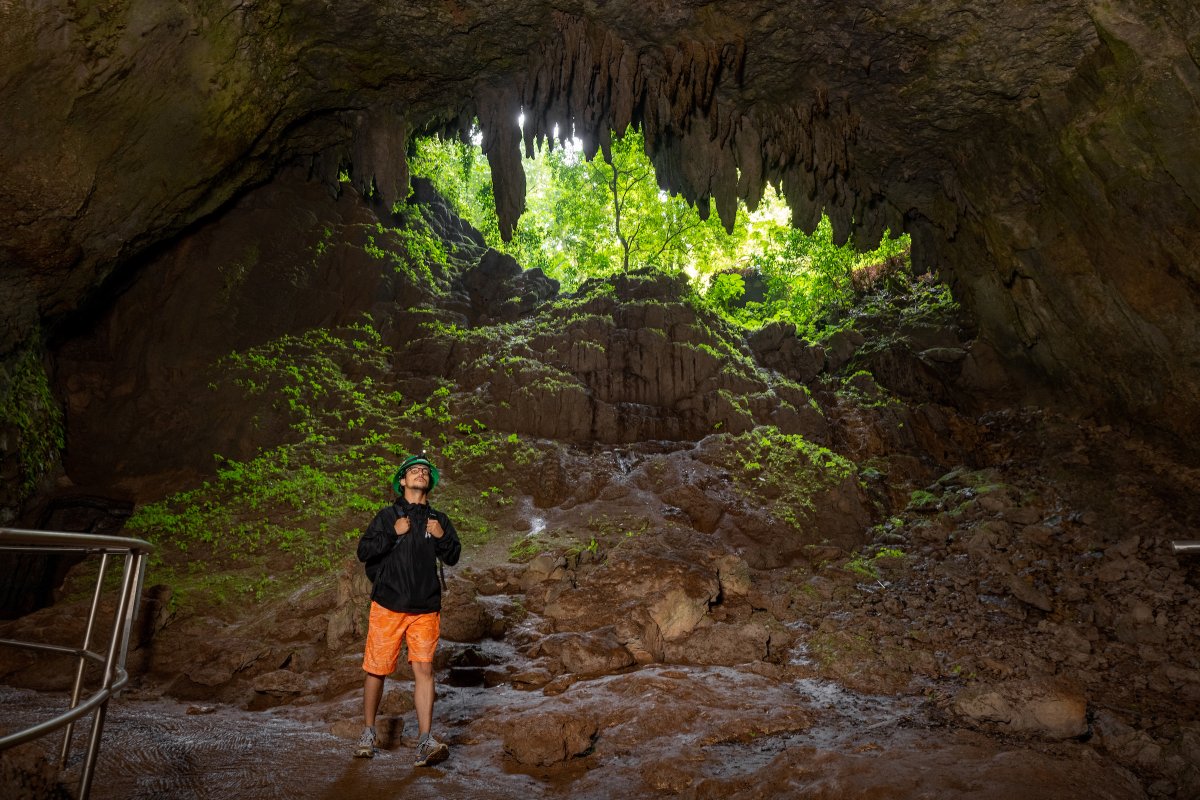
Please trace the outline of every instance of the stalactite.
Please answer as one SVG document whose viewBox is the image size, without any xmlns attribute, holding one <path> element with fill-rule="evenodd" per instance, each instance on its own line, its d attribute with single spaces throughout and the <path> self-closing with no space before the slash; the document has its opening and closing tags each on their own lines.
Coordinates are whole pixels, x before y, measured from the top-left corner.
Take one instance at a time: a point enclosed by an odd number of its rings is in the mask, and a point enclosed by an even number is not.
<svg viewBox="0 0 1200 800">
<path fill-rule="evenodd" d="M 782 174 L 781 185 L 786 200 L 792 211 L 792 224 L 806 233 L 812 235 L 820 221 L 822 206 L 817 200 L 817 188 L 814 174 L 798 163 L 793 165 Z"/>
<path fill-rule="evenodd" d="M 405 153 L 409 129 L 405 116 L 391 108 L 358 112 L 355 116 L 351 155 L 353 184 L 365 197 L 377 193 L 386 204 L 402 201 L 408 194 L 409 172 Z"/>
<path fill-rule="evenodd" d="M 886 225 L 884 208 L 886 204 L 882 197 L 876 195 L 867 200 L 860 200 L 855 206 L 855 215 L 856 225 L 853 236 L 854 247 L 861 251 L 872 250 L 878 247 L 882 239 Z"/>
<path fill-rule="evenodd" d="M 737 123 L 737 129 L 734 134 L 737 156 L 737 163 L 740 171 L 736 187 L 737 196 L 743 198 L 750 212 L 756 210 L 761 199 L 765 182 L 763 146 L 758 127 L 749 118 L 741 117 Z"/>
<path fill-rule="evenodd" d="M 611 159 L 611 132 L 623 133 L 631 123 L 639 124 L 661 188 L 693 202 L 703 216 L 713 203 L 725 228 L 732 229 L 739 199 L 756 209 L 769 182 L 778 185 L 792 208 L 794 224 L 811 233 L 825 211 L 830 215 L 837 236 L 843 242 L 861 225 L 860 240 L 877 240 L 885 225 L 902 224 L 904 216 L 869 189 L 856 185 L 850 152 L 863 124 L 844 96 L 831 96 L 827 88 L 816 86 L 808 102 L 766 112 L 721 107 L 721 86 L 742 81 L 746 44 L 739 38 L 703 41 L 683 40 L 661 50 L 658 59 L 630 46 L 606 27 L 557 11 L 553 19 L 557 40 L 532 56 L 525 76 L 514 89 L 479 93 L 477 111 L 486 132 L 484 149 L 493 168 L 497 208 L 503 235 L 509 236 L 523 205 L 524 178 L 519 159 L 521 147 L 531 157 L 540 143 L 574 135 L 582 140 L 584 156 Z M 514 119 L 521 110 L 526 117 L 522 134 Z"/>
<path fill-rule="evenodd" d="M 520 147 L 522 135 L 516 111 L 519 106 L 519 97 L 513 87 L 499 88 L 486 87 L 477 91 L 477 110 L 484 133 L 482 147 L 491 168 L 493 187 L 501 236 L 504 241 L 510 241 L 517 220 L 524 210 L 526 185 Z"/>
</svg>

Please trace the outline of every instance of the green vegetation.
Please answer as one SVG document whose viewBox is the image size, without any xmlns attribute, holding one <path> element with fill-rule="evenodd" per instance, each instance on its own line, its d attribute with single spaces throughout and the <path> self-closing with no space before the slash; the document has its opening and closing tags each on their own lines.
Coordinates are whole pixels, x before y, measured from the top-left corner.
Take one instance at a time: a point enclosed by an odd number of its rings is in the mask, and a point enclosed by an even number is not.
<svg viewBox="0 0 1200 800">
<path fill-rule="evenodd" d="M 512 544 L 509 550 L 509 560 L 515 563 L 525 563 L 541 553 L 545 545 L 537 535 L 531 535 L 519 538 Z"/>
<path fill-rule="evenodd" d="M 65 443 L 62 412 L 51 392 L 47 376 L 36 348 L 28 346 L 7 366 L 8 374 L 0 369 L 0 426 L 15 428 L 16 441 L 11 450 L 16 452 L 21 471 L 19 493 L 22 498 L 32 492 L 38 482 L 57 462 Z"/>
<path fill-rule="evenodd" d="M 845 569 L 874 581 L 880 581 L 880 574 L 879 563 L 881 559 L 903 559 L 907 557 L 903 551 L 893 547 L 881 547 L 873 555 L 859 554 L 845 564 Z"/>
<path fill-rule="evenodd" d="M 452 473 L 481 481 L 481 489 L 461 481 L 442 481 L 433 502 L 451 515 L 466 547 L 484 545 L 497 529 L 496 519 L 507 513 L 515 493 L 511 484 L 495 476 L 495 467 L 514 462 L 530 463 L 539 453 L 515 433 L 489 430 L 475 418 L 457 416 L 452 385 L 438 385 L 423 399 L 408 399 L 392 384 L 389 349 L 382 344 L 378 331 L 367 321 L 333 330 L 315 329 L 223 357 L 214 367 L 213 391 L 240 390 L 259 409 L 258 424 L 297 440 L 263 449 L 245 460 L 216 456 L 215 477 L 199 486 L 138 508 L 127 524 L 129 532 L 158 544 L 147 580 L 173 586 L 179 604 L 231 602 L 285 592 L 316 575 L 335 572 L 354 553 L 354 544 L 375 511 L 391 501 L 390 479 L 398 461 L 407 453 L 425 450 L 438 464 L 453 465 Z"/>
<path fill-rule="evenodd" d="M 854 463 L 826 448 L 811 442 L 800 435 L 785 434 L 773 426 L 761 426 L 739 436 L 723 435 L 728 438 L 727 447 L 721 448 L 723 465 L 735 478 L 733 486 L 751 502 L 771 501 L 772 513 L 795 530 L 802 530 L 816 509 L 816 500 L 820 494 L 833 488 L 856 475 L 857 469 Z"/>
<path fill-rule="evenodd" d="M 857 293 L 911 272 L 908 237 L 886 238 L 876 250 L 861 254 L 848 245 L 835 245 L 829 220 L 824 217 L 811 236 L 791 226 L 791 212 L 773 187 L 768 186 L 760 205 L 752 212 L 741 205 L 728 232 L 717 218 L 660 189 L 640 131 L 633 127 L 613 139 L 609 158 L 588 159 L 574 146 L 541 147 L 524 163 L 528 188 L 526 208 L 509 243 L 501 240 L 487 161 L 478 145 L 423 137 L 413 141 L 410 163 L 415 174 L 428 178 L 464 218 L 483 233 L 488 244 L 513 255 L 525 268 L 539 268 L 572 291 L 589 278 L 642 266 L 687 276 L 709 306 L 738 323 L 753 327 L 774 319 L 792 321 L 811 339 L 827 324 L 830 309 L 849 307 Z M 751 283 L 755 294 L 746 296 Z"/>
</svg>

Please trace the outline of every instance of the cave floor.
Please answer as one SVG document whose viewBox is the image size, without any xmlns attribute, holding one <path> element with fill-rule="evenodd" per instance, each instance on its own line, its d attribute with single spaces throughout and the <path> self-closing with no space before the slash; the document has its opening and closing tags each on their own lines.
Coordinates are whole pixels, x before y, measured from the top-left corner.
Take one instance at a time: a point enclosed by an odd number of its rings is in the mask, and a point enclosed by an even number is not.
<svg viewBox="0 0 1200 800">
<path fill-rule="evenodd" d="M 597 738 L 592 754 L 569 767 L 519 772 L 507 767 L 500 738 L 486 735 L 487 720 L 523 713 L 540 695 L 507 687 L 439 687 L 438 732 L 452 744 L 451 759 L 434 768 L 413 768 L 413 714 L 380 718 L 380 752 L 371 760 L 351 757 L 352 740 L 331 732 L 330 718 L 356 718 L 356 695 L 305 707 L 284 706 L 258 713 L 229 706 L 188 704 L 165 698 L 141 699 L 131 691 L 110 706 L 92 794 L 93 798 L 328 798 L 384 796 L 473 798 L 746 797 L 1014 798 L 1144 797 L 1141 787 L 1082 743 L 1031 746 L 1027 743 L 1005 743 L 972 731 L 940 726 L 926 714 L 921 698 L 860 695 L 819 679 L 772 681 L 767 702 L 793 704 L 792 724 L 765 726 L 761 734 L 732 735 L 760 712 L 752 702 L 713 720 L 715 729 L 698 731 L 680 723 L 675 734 L 641 738 L 620 724 Z M 640 709 L 631 723 L 672 727 L 671 717 L 686 705 L 687 691 L 670 702 L 645 690 L 645 681 L 703 682 L 762 692 L 761 677 L 733 669 L 652 669 L 639 671 L 641 685 L 627 676 L 608 676 L 573 687 L 583 698 L 632 699 Z M 66 706 L 64 695 L 0 687 L 6 726 L 36 721 Z M 84 741 L 79 733 L 64 779 L 77 781 Z M 24 747 L 48 753 L 62 740 L 57 735 Z M 388 690 L 406 692 L 410 687 L 399 681 Z"/>
</svg>

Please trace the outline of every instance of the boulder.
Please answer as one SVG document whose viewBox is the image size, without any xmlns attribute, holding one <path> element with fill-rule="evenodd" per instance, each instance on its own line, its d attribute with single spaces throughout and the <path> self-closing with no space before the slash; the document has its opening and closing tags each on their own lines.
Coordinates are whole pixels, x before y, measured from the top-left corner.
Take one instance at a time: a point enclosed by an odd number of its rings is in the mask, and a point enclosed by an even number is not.
<svg viewBox="0 0 1200 800">
<path fill-rule="evenodd" d="M 256 677 L 253 682 L 253 687 L 256 692 L 278 696 L 303 693 L 308 690 L 309 684 L 305 678 L 296 672 L 285 669 L 281 669 L 265 673 Z"/>
<path fill-rule="evenodd" d="M 997 729 L 1007 733 L 1032 736 L 1049 740 L 1061 740 L 1083 736 L 1088 732 L 1087 703 L 1082 694 L 1073 688 L 1050 681 L 1031 680 L 971 686 L 959 692 L 953 703 L 954 711 L 975 726 Z"/>
<path fill-rule="evenodd" d="M 519 725 L 510 725 L 505 729 L 503 737 L 504 751 L 507 756 L 523 766 L 546 767 L 585 755 L 590 751 L 599 731 L 598 721 L 589 714 L 581 714 L 566 710 L 546 710 L 541 713 L 523 715 Z"/>
<path fill-rule="evenodd" d="M 664 659 L 669 662 L 709 665 L 732 665 L 764 660 L 768 654 L 768 644 L 771 638 L 770 631 L 759 622 L 749 622 L 742 624 L 716 623 L 698 628 L 682 641 L 667 643 L 664 649 Z"/>
<path fill-rule="evenodd" d="M 558 659 L 567 671 L 583 676 L 609 674 L 633 664 L 635 660 L 633 655 L 617 638 L 611 626 L 599 630 L 580 633 L 571 632 L 555 634 L 545 637 L 537 646 L 532 655 L 547 655 Z"/>
</svg>

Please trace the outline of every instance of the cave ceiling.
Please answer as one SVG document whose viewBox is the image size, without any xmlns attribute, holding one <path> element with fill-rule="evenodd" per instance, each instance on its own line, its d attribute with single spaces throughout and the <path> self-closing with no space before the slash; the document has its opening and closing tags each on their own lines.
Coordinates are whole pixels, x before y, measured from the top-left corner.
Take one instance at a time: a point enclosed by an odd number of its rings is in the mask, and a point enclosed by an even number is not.
<svg viewBox="0 0 1200 800">
<path fill-rule="evenodd" d="M 1079 407 L 1141 417 L 1185 437 L 1200 431 L 1200 339 L 1195 308 L 1200 295 L 1200 8 L 1188 1 L 912 2 L 628 2 L 259 2 L 57 1 L 0 5 L 0 293 L 0 354 L 59 327 L 147 250 L 218 212 L 241 193 L 296 163 L 334 188 L 341 169 L 386 200 L 402 195 L 407 184 L 405 141 L 415 131 L 464 131 L 477 116 L 493 171 L 502 227 L 511 228 L 523 207 L 522 151 L 560 126 L 602 150 L 611 130 L 640 124 L 663 186 L 729 220 L 739 198 L 753 206 L 768 182 L 782 187 L 798 225 L 809 230 L 827 212 L 837 236 L 870 245 L 887 229 L 914 235 L 914 259 L 951 279 L 1020 399 L 1065 398 Z"/>
</svg>

